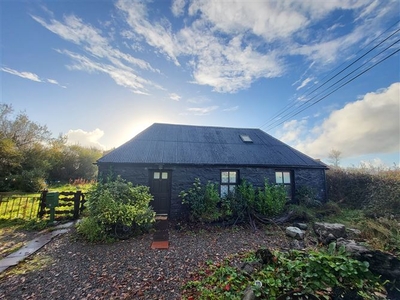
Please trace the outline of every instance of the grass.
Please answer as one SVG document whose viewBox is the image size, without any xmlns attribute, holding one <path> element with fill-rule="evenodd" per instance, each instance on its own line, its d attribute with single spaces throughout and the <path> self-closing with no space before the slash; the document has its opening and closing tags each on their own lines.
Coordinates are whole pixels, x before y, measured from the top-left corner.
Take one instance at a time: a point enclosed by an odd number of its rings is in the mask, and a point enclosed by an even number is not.
<svg viewBox="0 0 400 300">
<path fill-rule="evenodd" d="M 4 272 L 0 274 L 0 280 L 11 275 L 22 275 L 27 273 L 36 271 L 40 271 L 51 265 L 54 261 L 55 260 L 48 256 L 38 255 L 34 255 L 19 263 L 17 266 L 10 268 Z"/>
</svg>

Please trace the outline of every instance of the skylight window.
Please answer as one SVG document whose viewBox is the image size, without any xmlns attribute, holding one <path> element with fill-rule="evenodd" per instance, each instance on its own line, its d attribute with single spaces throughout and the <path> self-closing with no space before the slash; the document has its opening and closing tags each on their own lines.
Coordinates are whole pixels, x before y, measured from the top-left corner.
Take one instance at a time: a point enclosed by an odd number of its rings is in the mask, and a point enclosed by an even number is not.
<svg viewBox="0 0 400 300">
<path fill-rule="evenodd" d="M 240 137 L 244 143 L 253 143 L 252 139 L 248 136 L 250 135 L 241 134 Z"/>
</svg>

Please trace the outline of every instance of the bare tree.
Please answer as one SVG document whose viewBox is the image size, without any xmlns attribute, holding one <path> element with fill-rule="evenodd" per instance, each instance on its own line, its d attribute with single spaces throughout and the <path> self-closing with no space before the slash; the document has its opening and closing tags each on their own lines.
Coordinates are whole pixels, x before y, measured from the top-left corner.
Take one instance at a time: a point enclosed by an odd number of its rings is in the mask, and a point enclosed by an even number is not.
<svg viewBox="0 0 400 300">
<path fill-rule="evenodd" d="M 330 162 L 332 166 L 337 167 L 341 166 L 340 165 L 340 163 L 342 152 L 338 150 L 334 149 L 332 149 L 329 153 L 328 155 L 329 161 Z"/>
</svg>

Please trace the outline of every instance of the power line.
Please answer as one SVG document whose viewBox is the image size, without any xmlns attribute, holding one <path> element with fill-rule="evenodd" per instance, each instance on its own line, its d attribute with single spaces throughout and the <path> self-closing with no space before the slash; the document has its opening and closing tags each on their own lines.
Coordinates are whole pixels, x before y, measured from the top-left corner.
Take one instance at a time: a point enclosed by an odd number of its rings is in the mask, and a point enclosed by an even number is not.
<svg viewBox="0 0 400 300">
<path fill-rule="evenodd" d="M 390 45 L 368 60 L 360 66 L 349 73 L 335 82 L 318 94 L 313 96 L 313 97 L 303 103 L 297 109 L 297 110 L 304 106 L 308 103 L 339 83 L 348 77 L 352 74 L 366 65 L 380 55 L 385 52 L 393 46 L 400 41 L 400 39 L 398 39 Z M 296 110 L 289 112 L 284 115 L 281 119 L 286 117 L 289 117 L 285 119 L 288 119 L 296 115 L 297 115 Z M 270 129 L 275 128 L 274 124 L 278 122 L 280 119 L 276 120 L 269 125 L 267 129 L 267 130 Z M 306 106 L 309 107 L 311 106 Z M 305 110 L 300 110 L 303 111 Z"/>
<path fill-rule="evenodd" d="M 306 97 L 312 94 L 324 86 L 353 65 L 367 55 L 377 48 L 394 35 L 400 31 L 400 29 L 398 29 L 392 33 L 366 52 L 361 56 L 355 60 L 335 74 L 333 75 L 327 80 L 315 88 L 310 92 L 302 97 Z M 295 104 L 289 103 L 280 111 L 259 127 L 262 128 L 269 124 L 269 128 L 278 121 L 291 113 L 293 113 L 293 109 L 295 109 Z M 357 54 L 365 49 L 374 42 L 399 23 L 400 19 L 399 19 L 374 39 L 356 53 Z M 313 99 L 322 93 L 320 93 L 300 105 L 297 109 L 300 108 L 308 103 Z M 280 118 L 276 120 L 276 118 L 288 111 L 292 111 Z M 345 64 L 346 63 L 342 63 L 342 64 L 335 68 L 330 74 Z M 354 72 L 354 71 L 349 74 L 340 80 L 335 83 L 337 83 L 347 77 Z M 329 76 L 329 74 L 322 78 L 322 81 Z M 328 89 L 333 86 L 331 85 Z M 359 66 L 356 70 L 360 68 Z M 366 64 L 364 63 L 362 66 Z M 377 55 L 373 56 L 376 57 Z M 327 89 L 323 90 L 326 91 Z"/>
<path fill-rule="evenodd" d="M 295 115 L 290 116 L 290 118 L 295 116 L 299 114 L 310 107 L 318 103 L 332 94 L 344 86 L 348 84 L 365 73 L 384 61 L 394 55 L 400 51 L 400 49 L 397 49 L 397 50 L 387 56 L 371 66 L 365 70 L 361 72 L 344 83 L 316 101 L 307 106 L 294 114 Z M 272 129 L 282 124 L 288 120 L 286 119 L 279 123 L 269 129 Z"/>
</svg>

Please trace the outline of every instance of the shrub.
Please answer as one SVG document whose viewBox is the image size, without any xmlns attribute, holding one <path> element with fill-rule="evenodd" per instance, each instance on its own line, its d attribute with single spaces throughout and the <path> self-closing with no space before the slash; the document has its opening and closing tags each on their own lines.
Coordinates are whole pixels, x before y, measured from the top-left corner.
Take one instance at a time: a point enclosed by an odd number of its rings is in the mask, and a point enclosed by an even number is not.
<svg viewBox="0 0 400 300">
<path fill-rule="evenodd" d="M 349 208 L 358 209 L 367 209 L 369 213 L 378 216 L 387 216 L 392 214 L 400 216 L 400 169 L 390 170 L 383 170 L 378 172 L 370 173 L 363 169 L 332 169 L 327 172 L 327 181 L 328 199 L 338 203 Z"/>
<path fill-rule="evenodd" d="M 99 240 L 105 240 L 108 230 L 117 224 L 128 226 L 135 226 L 144 231 L 155 221 L 154 217 L 155 213 L 149 205 L 153 198 L 149 191 L 149 188 L 144 186 L 135 186 L 117 176 L 116 180 L 109 180 L 104 183 L 100 182 L 93 186 L 89 192 L 87 205 L 88 209 L 88 218 L 78 226 L 78 231 L 88 239 L 92 241 Z"/>
<path fill-rule="evenodd" d="M 300 205 L 303 205 L 309 207 L 316 207 L 321 205 L 321 201 L 316 200 L 316 194 L 315 190 L 307 186 L 301 186 L 296 189 L 295 195 L 296 199 Z"/>
<path fill-rule="evenodd" d="M 191 221 L 210 222 L 215 221 L 219 219 L 221 215 L 219 204 L 220 204 L 220 199 L 217 184 L 209 182 L 205 185 L 202 184 L 199 178 L 196 178 L 193 186 L 186 191 L 182 191 L 179 195 L 180 198 L 182 198 L 182 203 L 189 207 Z M 230 209 L 226 209 L 227 211 Z"/>
<path fill-rule="evenodd" d="M 311 251 L 307 253 L 293 250 L 289 252 L 274 251 L 270 263 L 258 268 L 251 274 L 245 274 L 236 268 L 237 259 L 227 258 L 222 263 L 208 264 L 207 268 L 194 275 L 197 280 L 189 281 L 184 287 L 184 299 L 190 299 L 193 295 L 197 299 L 243 299 L 244 290 L 250 286 L 258 299 L 284 299 L 283 295 L 287 295 L 295 291 L 300 299 L 308 299 L 307 296 L 301 297 L 301 295 L 311 294 L 316 296 L 320 299 L 331 299 L 332 293 L 338 291 L 353 291 L 365 299 L 380 299 L 384 298 L 383 294 L 375 293 L 385 290 L 378 279 L 369 271 L 367 262 L 360 262 L 349 257 L 343 248 L 335 251 L 335 244 L 331 244 L 327 251 Z M 249 258 L 254 258 L 254 252 L 242 254 L 241 260 L 249 262 Z M 335 299 L 343 298 L 341 294 Z M 289 295 L 287 299 L 293 299 Z"/>
<path fill-rule="evenodd" d="M 252 222 L 252 214 L 258 214 L 264 216 L 271 217 L 283 212 L 286 201 L 286 192 L 283 186 L 270 185 L 266 180 L 264 188 L 255 189 L 252 184 L 243 179 L 232 194 L 231 192 L 221 198 L 219 196 L 218 185 L 214 183 L 208 182 L 205 186 L 201 184 L 200 179 L 196 178 L 193 186 L 186 191 L 182 191 L 179 196 L 182 198 L 182 203 L 189 207 L 191 221 L 212 222 L 218 220 L 225 220 L 232 219 L 243 222 L 248 221 Z"/>
<path fill-rule="evenodd" d="M 98 241 L 105 240 L 107 236 L 105 230 L 104 226 L 101 225 L 95 218 L 91 217 L 84 217 L 77 225 L 77 231 L 83 236 L 90 242 L 94 242 Z"/>
<path fill-rule="evenodd" d="M 283 212 L 285 205 L 287 201 L 286 196 L 286 192 L 284 186 L 280 185 L 273 185 L 269 184 L 267 180 L 265 180 L 264 187 L 263 189 L 258 189 L 256 200 L 254 207 L 254 210 L 262 215 L 270 217 L 275 216 Z"/>
</svg>

